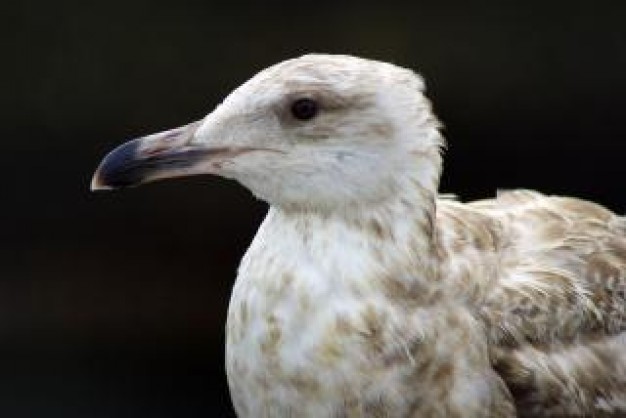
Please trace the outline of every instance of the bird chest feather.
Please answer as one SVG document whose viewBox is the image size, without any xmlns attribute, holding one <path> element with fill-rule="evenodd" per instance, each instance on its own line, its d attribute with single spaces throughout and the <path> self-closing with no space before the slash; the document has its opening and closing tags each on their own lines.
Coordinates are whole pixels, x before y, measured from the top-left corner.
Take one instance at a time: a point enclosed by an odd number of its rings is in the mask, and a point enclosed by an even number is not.
<svg viewBox="0 0 626 418">
<path fill-rule="evenodd" d="M 462 402 L 465 416 L 473 407 L 482 414 L 494 403 L 491 387 L 498 384 L 489 367 L 483 329 L 465 308 L 442 300 L 432 303 L 437 287 L 428 268 L 415 264 L 416 257 L 403 245 L 419 248 L 424 237 L 401 233 L 407 226 L 397 226 L 393 231 L 370 231 L 357 225 L 345 225 L 329 219 L 286 219 L 272 209 L 240 266 L 238 278 L 233 290 L 227 324 L 227 370 L 235 405 L 240 416 L 293 416 L 365 416 L 381 414 L 400 417 L 415 414 L 435 416 L 453 416 Z M 466 399 L 451 399 L 449 387 L 466 385 Z M 397 258 L 381 259 L 380 253 L 399 254 Z"/>
</svg>

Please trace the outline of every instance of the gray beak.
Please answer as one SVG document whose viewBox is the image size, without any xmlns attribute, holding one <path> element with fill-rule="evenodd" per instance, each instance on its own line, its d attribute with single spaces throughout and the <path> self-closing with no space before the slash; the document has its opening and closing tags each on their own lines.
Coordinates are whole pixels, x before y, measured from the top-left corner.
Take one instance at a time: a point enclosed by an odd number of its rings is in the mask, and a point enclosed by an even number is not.
<svg viewBox="0 0 626 418">
<path fill-rule="evenodd" d="M 263 152 L 284 153 L 281 151 L 262 147 L 244 146 L 225 146 L 214 140 L 210 144 L 194 141 L 195 133 L 203 121 L 198 121 L 185 126 L 132 140 L 119 146 L 105 156 L 93 176 L 91 184 L 91 190 L 101 190 L 131 187 L 156 180 L 202 174 L 221 174 L 223 166 L 230 163 L 238 156 L 251 152 Z"/>
<path fill-rule="evenodd" d="M 191 144 L 191 140 L 201 122 L 196 122 L 185 126 L 132 140 L 119 146 L 109 153 L 102 161 L 94 174 L 91 185 L 92 190 L 112 189 L 136 186 L 147 182 L 165 178 L 177 177 L 194 174 L 194 168 L 212 154 L 220 150 L 212 150 Z"/>
</svg>

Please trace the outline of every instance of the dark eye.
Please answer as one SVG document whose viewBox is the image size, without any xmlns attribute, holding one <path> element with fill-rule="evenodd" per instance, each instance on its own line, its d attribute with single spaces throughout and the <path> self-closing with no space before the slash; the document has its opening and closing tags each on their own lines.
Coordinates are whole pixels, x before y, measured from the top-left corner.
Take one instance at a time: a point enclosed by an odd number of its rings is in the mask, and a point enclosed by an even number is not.
<svg viewBox="0 0 626 418">
<path fill-rule="evenodd" d="M 318 112 L 318 105 L 316 101 L 308 98 L 302 98 L 293 102 L 291 107 L 291 111 L 293 115 L 296 119 L 303 120 L 309 120 L 316 116 Z"/>
</svg>

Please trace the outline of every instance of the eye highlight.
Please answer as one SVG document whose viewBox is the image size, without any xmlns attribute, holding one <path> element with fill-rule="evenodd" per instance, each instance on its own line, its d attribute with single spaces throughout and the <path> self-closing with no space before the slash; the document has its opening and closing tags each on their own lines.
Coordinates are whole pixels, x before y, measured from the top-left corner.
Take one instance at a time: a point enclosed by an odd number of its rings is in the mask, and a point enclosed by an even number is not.
<svg viewBox="0 0 626 418">
<path fill-rule="evenodd" d="M 318 113 L 319 108 L 318 104 L 315 100 L 308 98 L 301 98 L 294 101 L 291 106 L 291 112 L 294 117 L 299 120 L 309 120 L 315 117 Z"/>
</svg>

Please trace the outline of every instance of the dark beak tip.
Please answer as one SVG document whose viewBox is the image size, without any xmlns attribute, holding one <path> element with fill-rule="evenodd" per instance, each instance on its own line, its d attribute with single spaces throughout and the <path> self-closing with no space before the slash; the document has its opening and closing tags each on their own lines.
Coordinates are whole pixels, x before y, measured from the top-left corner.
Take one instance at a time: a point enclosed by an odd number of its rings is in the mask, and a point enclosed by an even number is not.
<svg viewBox="0 0 626 418">
<path fill-rule="evenodd" d="M 105 156 L 93 175 L 90 186 L 91 191 L 109 190 L 127 187 L 141 182 L 141 170 L 135 169 L 137 152 L 139 144 L 137 140 L 133 140 L 118 146 Z"/>
</svg>

